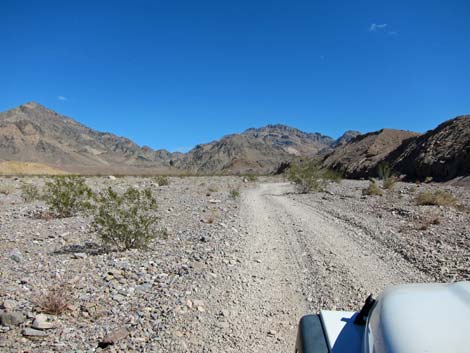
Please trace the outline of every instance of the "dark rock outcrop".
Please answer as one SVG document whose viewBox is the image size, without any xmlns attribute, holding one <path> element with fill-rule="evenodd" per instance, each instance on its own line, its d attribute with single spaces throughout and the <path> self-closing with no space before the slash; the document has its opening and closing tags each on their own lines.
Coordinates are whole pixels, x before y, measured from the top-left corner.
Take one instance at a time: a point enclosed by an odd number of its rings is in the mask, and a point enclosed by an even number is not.
<svg viewBox="0 0 470 353">
<path fill-rule="evenodd" d="M 337 146 L 335 150 L 324 157 L 322 163 L 324 166 L 342 173 L 345 177 L 352 178 L 365 178 L 376 175 L 377 164 L 386 159 L 388 155 L 401 145 L 403 141 L 418 135 L 417 133 L 407 131 L 390 129 L 383 129 L 378 131 L 356 136 L 348 142 Z"/>
<path fill-rule="evenodd" d="M 457 177 L 470 175 L 470 115 L 465 115 L 445 122 L 441 124 L 436 128 L 422 135 L 404 142 L 399 148 L 388 156 L 386 160 L 391 165 L 393 169 L 405 175 L 409 179 L 413 179 L 423 180 L 428 177 L 432 177 L 435 181 L 446 181 Z"/>
</svg>

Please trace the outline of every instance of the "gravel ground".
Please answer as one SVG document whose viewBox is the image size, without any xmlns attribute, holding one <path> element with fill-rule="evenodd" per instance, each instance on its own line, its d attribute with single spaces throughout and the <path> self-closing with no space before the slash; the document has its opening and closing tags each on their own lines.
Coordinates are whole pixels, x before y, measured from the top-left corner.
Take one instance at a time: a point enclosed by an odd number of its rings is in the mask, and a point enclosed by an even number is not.
<svg viewBox="0 0 470 353">
<path fill-rule="evenodd" d="M 304 195 L 292 193 L 292 185 L 266 180 L 245 183 L 238 177 L 171 178 L 169 186 L 157 186 L 154 179 L 125 177 L 114 180 L 106 178 L 88 178 L 86 182 L 96 190 L 109 186 L 122 190 L 129 186 L 152 188 L 159 204 L 160 225 L 168 230 L 168 236 L 157 240 L 148 251 L 101 252 L 98 238 L 88 231 L 89 219 L 82 217 L 42 220 L 33 216 L 46 207 L 40 202 L 26 203 L 21 199 L 19 188 L 23 181 L 43 185 L 43 178 L 0 179 L 0 242 L 1 273 L 0 302 L 4 315 L 14 313 L 19 322 L 0 327 L 0 350 L 7 352 L 42 352 L 46 351 L 87 352 L 291 352 L 295 343 L 296 325 L 301 315 L 323 308 L 357 310 L 369 293 L 379 293 L 386 285 L 409 282 L 470 280 L 470 213 L 470 190 L 446 185 L 398 183 L 395 190 L 383 196 L 362 196 L 361 192 L 368 182 L 347 180 L 328 186 L 326 192 Z M 36 304 L 45 294 L 50 286 L 57 283 L 68 283 L 69 310 L 64 315 L 47 317 L 50 328 L 37 330 L 45 336 L 26 336 L 40 312 Z M 459 200 L 461 208 L 414 205 L 414 197 L 419 191 L 447 189 Z M 241 197 L 233 200 L 228 193 L 233 189 L 241 189 Z M 97 346 L 105 341 L 116 341 L 106 349 Z"/>
</svg>

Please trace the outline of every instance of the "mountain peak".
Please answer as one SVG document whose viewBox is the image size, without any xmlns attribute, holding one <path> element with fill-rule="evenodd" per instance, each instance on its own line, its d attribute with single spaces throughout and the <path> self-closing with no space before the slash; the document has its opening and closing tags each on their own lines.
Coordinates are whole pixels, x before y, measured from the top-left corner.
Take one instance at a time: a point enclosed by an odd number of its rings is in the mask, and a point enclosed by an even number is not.
<svg viewBox="0 0 470 353">
<path fill-rule="evenodd" d="M 32 109 L 42 108 L 43 109 L 47 109 L 46 107 L 34 101 L 30 101 L 26 103 L 19 106 L 18 108 L 23 108 L 21 107 Z"/>
</svg>

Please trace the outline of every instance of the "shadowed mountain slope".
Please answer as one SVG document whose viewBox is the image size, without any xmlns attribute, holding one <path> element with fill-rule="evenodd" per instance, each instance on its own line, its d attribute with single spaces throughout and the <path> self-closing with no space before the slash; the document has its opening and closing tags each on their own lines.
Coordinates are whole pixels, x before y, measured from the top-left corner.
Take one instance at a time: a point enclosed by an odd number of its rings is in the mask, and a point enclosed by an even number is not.
<svg viewBox="0 0 470 353">
<path fill-rule="evenodd" d="M 384 160 L 389 154 L 401 145 L 403 141 L 418 135 L 417 133 L 407 131 L 390 129 L 383 129 L 378 131 L 365 134 L 359 135 L 345 143 L 338 145 L 334 151 L 324 157 L 323 162 L 324 166 L 343 173 L 345 177 L 352 178 L 364 178 L 375 175 L 377 164 Z"/>
<path fill-rule="evenodd" d="M 431 176 L 434 180 L 446 181 L 459 176 L 466 176 L 470 175 L 470 115 L 464 115 L 448 121 L 444 122 L 434 129 L 418 137 L 409 140 L 388 156 L 387 160 L 394 170 L 406 175 L 410 179 L 424 179 Z"/>
</svg>

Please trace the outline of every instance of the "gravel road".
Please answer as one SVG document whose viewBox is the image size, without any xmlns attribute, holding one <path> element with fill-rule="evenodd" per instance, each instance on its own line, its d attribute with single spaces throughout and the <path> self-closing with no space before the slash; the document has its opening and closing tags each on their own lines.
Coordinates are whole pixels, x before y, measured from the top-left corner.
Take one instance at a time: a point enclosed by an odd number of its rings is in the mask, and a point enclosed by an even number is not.
<svg viewBox="0 0 470 353">
<path fill-rule="evenodd" d="M 386 191 L 383 196 L 365 196 L 361 194 L 369 181 L 346 180 L 328 184 L 324 191 L 310 194 L 296 194 L 291 185 L 272 178 L 260 178 L 256 181 L 225 177 L 171 178 L 169 186 L 158 186 L 153 178 L 87 178 L 87 182 L 95 191 L 110 186 L 121 192 L 128 187 L 151 188 L 158 201 L 156 212 L 168 236 L 158 239 L 146 251 L 100 252 L 100 239 L 89 230 L 89 217 L 80 214 L 73 217 L 42 219 L 34 216 L 47 208 L 42 201 L 27 202 L 21 198 L 21 184 L 30 183 L 42 187 L 44 178 L 0 178 L 0 273 L 3 282 L 0 291 L 0 352 L 57 352 L 183 352 L 224 353 L 293 352 L 298 321 L 302 315 L 323 309 L 340 310 L 358 310 L 369 293 L 378 294 L 388 285 L 409 282 L 452 282 L 470 279 L 470 189 L 435 183 L 427 184 L 397 183 L 395 189 Z M 48 315 L 46 323 L 55 326 L 30 336 L 28 332 L 41 312 L 36 303 L 46 295 L 50 285 L 64 283 L 70 287 L 68 310 L 61 315 Z M 446 190 L 458 200 L 456 207 L 416 205 L 415 199 L 420 192 Z M 99 348 L 99 342 L 111 335 L 121 336 L 110 348 Z M 15 324 L 2 324 L 11 314 L 22 320 Z"/>
<path fill-rule="evenodd" d="M 379 293 L 386 285 L 430 279 L 394 253 L 388 254 L 386 249 L 371 238 L 360 228 L 332 216 L 328 210 L 317 209 L 314 204 L 305 204 L 290 197 L 291 185 L 283 183 L 268 183 L 246 191 L 242 197 L 240 219 L 246 232 L 239 249 L 238 270 L 231 273 L 214 293 L 218 300 L 227 304 L 221 311 L 221 316 L 230 316 L 225 325 L 216 324 L 204 340 L 211 351 L 244 352 L 292 352 L 295 343 L 297 322 L 302 315 L 311 312 L 317 312 L 320 308 L 339 309 L 358 309 L 368 293 Z"/>
</svg>

